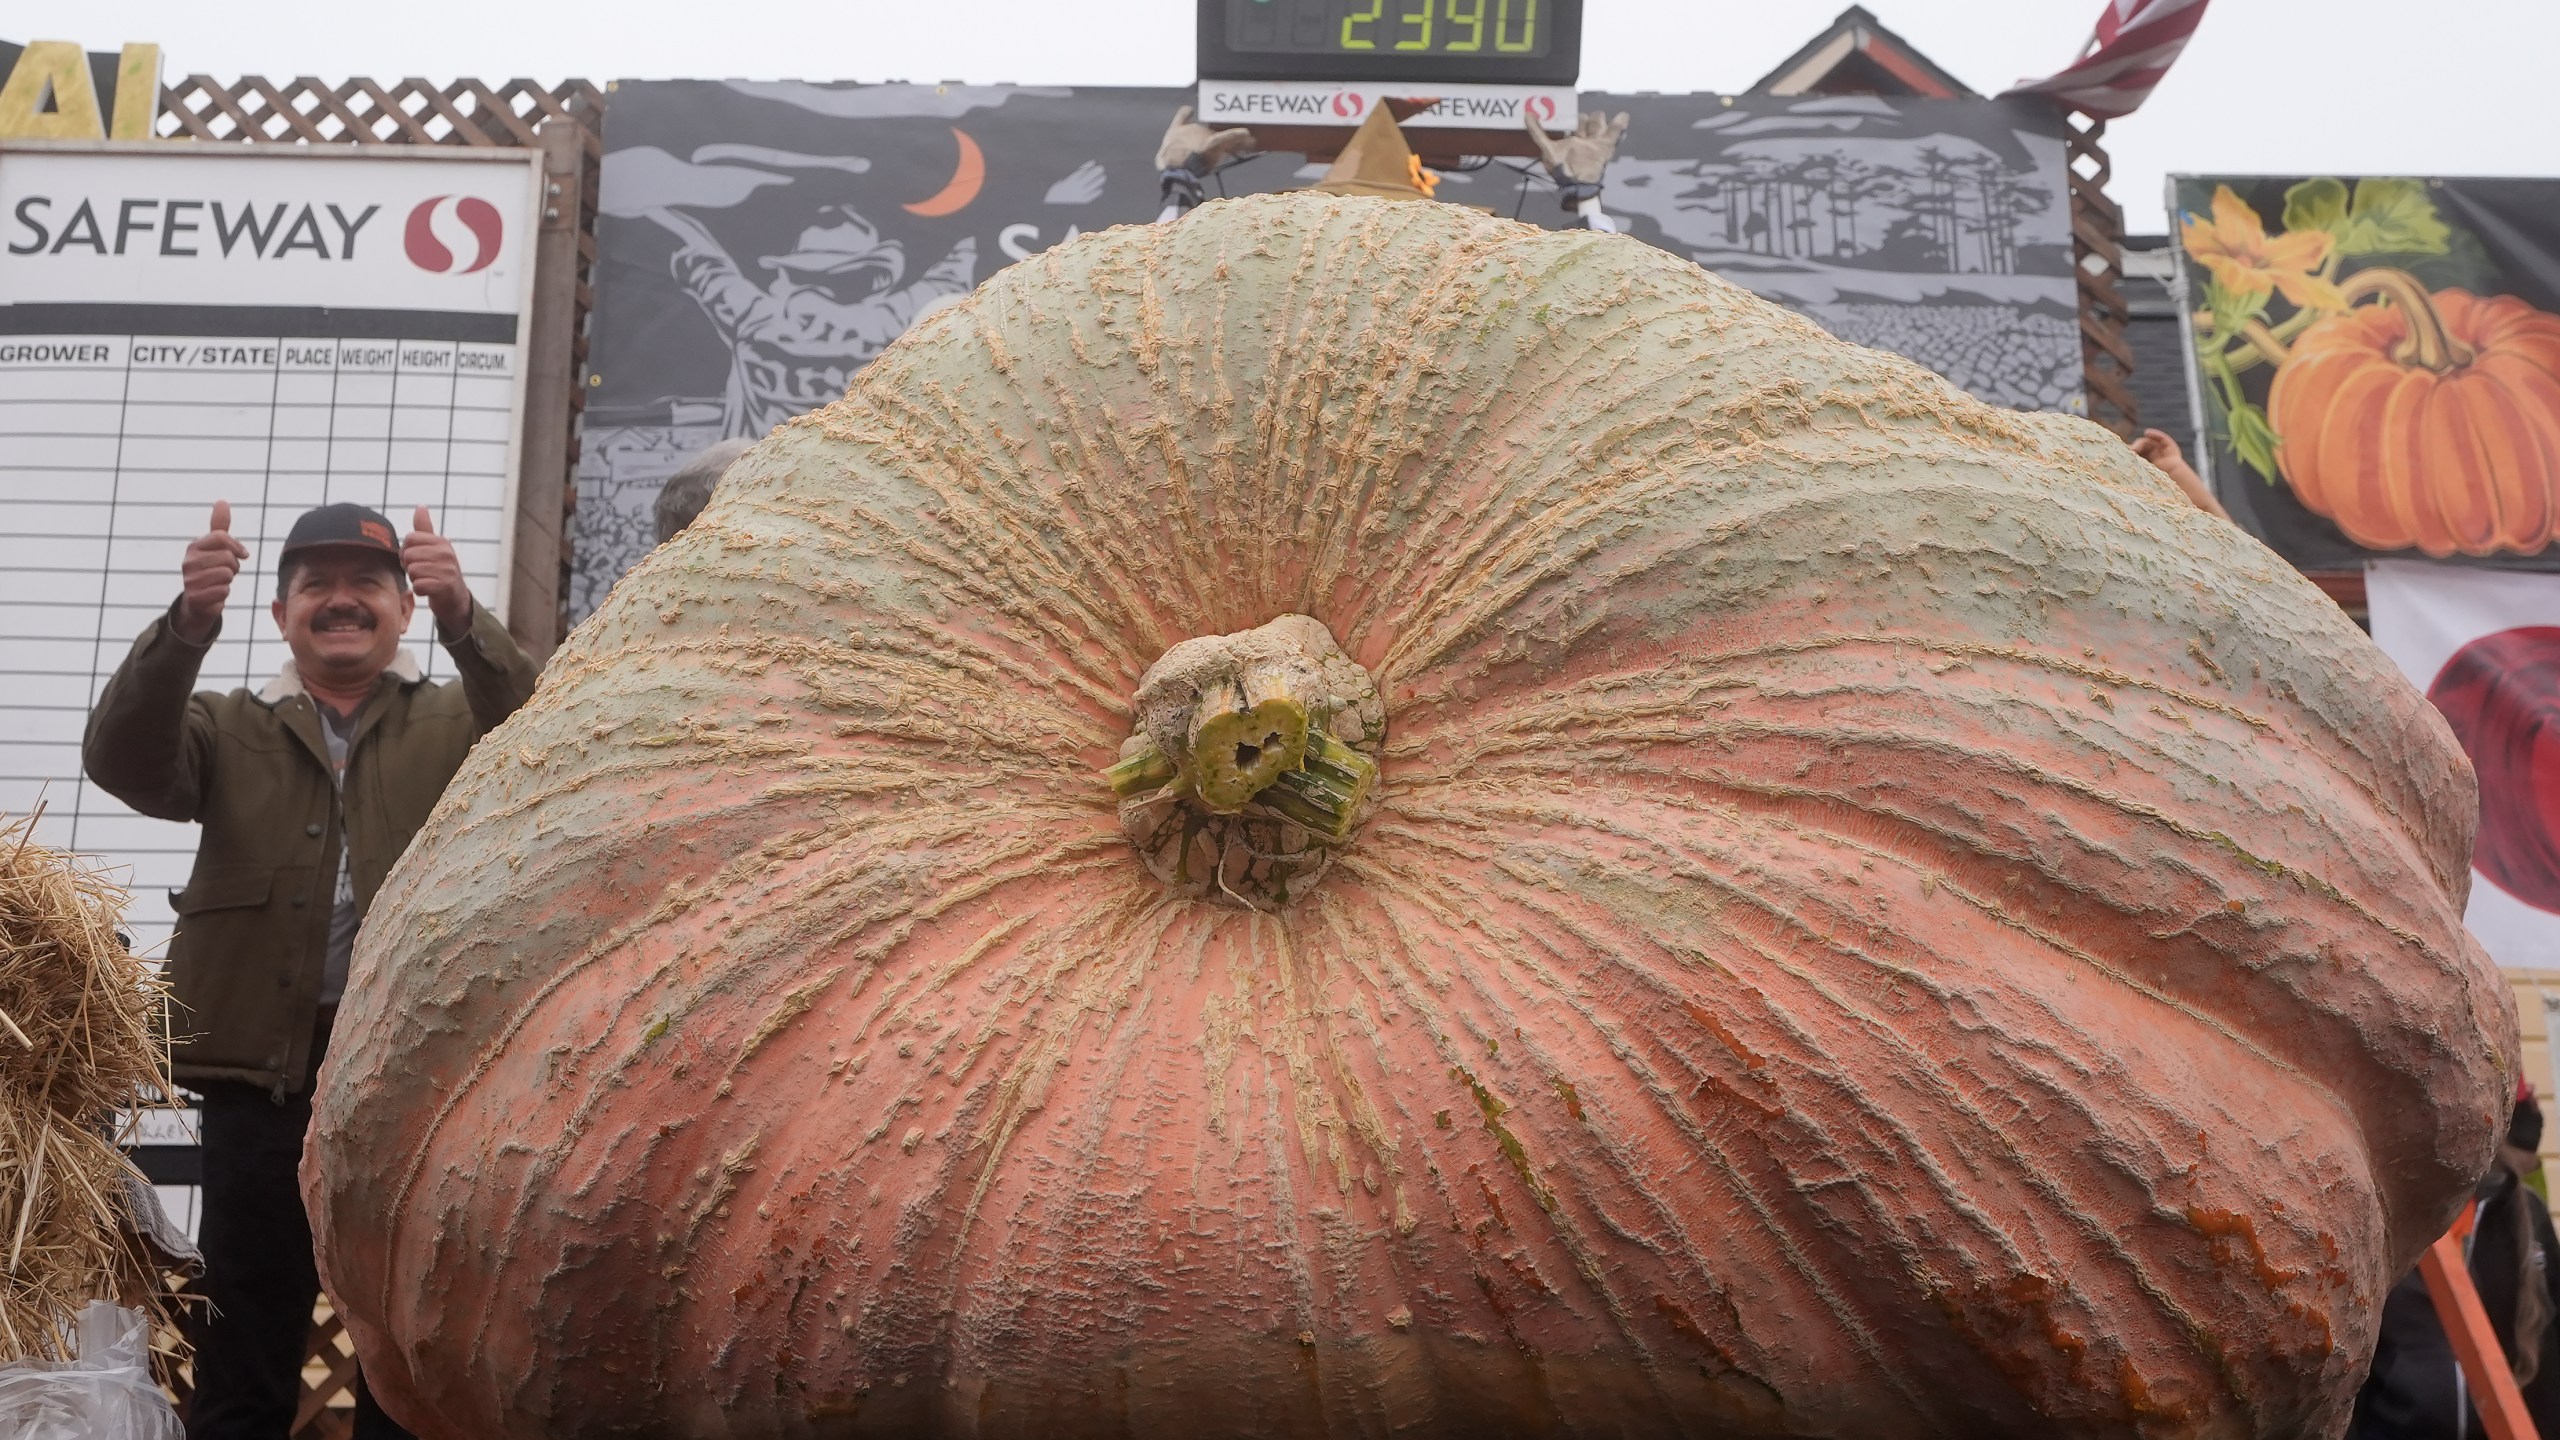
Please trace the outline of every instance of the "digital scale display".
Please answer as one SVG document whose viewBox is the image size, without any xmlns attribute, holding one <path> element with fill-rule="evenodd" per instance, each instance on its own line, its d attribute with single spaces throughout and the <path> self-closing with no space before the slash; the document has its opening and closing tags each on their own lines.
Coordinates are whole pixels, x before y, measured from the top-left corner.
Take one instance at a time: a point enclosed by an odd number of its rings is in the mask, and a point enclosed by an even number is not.
<svg viewBox="0 0 2560 1440">
<path fill-rule="evenodd" d="M 1236 53 L 1306 56 L 1461 56 L 1489 60 L 1546 58 L 1555 34 L 1554 0 L 1226 0 L 1226 37 L 1229 48 Z"/>
<path fill-rule="evenodd" d="M 1349 82 L 1570 87 L 1578 78 L 1583 0 L 1199 0 L 1198 15 L 1199 74 L 1204 81 Z"/>
</svg>

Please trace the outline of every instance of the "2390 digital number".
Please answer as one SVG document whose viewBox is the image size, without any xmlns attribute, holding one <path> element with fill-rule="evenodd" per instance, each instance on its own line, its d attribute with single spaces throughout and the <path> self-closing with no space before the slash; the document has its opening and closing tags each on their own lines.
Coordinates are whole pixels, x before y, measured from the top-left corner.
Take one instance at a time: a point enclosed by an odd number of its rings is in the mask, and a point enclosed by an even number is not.
<svg viewBox="0 0 2560 1440">
<path fill-rule="evenodd" d="M 1402 13 L 1386 14 L 1387 0 L 1358 0 L 1358 6 L 1341 21 L 1338 47 L 1344 51 L 1393 51 L 1462 54 L 1477 53 L 1526 54 L 1535 52 L 1539 0 L 1406 0 Z"/>
</svg>

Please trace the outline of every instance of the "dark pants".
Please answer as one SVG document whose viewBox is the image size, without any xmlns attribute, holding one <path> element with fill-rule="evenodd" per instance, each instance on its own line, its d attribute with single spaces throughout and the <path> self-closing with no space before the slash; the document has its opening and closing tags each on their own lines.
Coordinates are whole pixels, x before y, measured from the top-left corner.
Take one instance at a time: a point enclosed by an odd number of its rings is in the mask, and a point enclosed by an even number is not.
<svg viewBox="0 0 2560 1440">
<path fill-rule="evenodd" d="M 288 1440 L 302 1391 L 301 1370 L 319 1287 L 311 1233 L 296 1174 L 312 1110 L 307 1094 L 277 1101 L 265 1090 L 242 1084 L 201 1085 L 203 1179 L 198 1240 L 205 1259 L 204 1288 L 212 1308 L 199 1333 L 194 1369 L 196 1385 L 186 1423 L 187 1440 Z M 355 1440 L 405 1440 L 408 1434 L 375 1405 L 358 1376 L 354 1430 Z"/>
</svg>

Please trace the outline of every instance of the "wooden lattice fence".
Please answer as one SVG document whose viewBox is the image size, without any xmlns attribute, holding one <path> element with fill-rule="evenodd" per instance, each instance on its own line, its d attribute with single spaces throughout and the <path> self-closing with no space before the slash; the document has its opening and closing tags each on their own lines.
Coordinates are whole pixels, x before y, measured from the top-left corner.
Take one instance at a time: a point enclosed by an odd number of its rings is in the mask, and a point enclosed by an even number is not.
<svg viewBox="0 0 2560 1440">
<path fill-rule="evenodd" d="M 2106 123 L 2072 111 L 2063 115 L 2079 330 L 2082 346 L 2085 390 L 2089 417 L 2129 440 L 2140 432 L 2140 416 L 2131 383 L 2135 357 L 2126 331 L 2132 316 L 2122 288 L 2122 211 L 2104 192 L 2111 175 L 2111 163 L 2102 143 Z"/>
<path fill-rule="evenodd" d="M 551 119 L 585 130 L 590 150 L 599 155 L 604 94 L 586 80 L 571 80 L 550 88 L 522 78 L 495 85 L 461 79 L 441 87 L 415 77 L 387 85 L 359 77 L 332 87 L 310 76 L 279 84 L 251 75 L 227 84 L 195 74 L 165 88 L 156 132 L 161 138 L 258 143 L 400 143 L 532 148 L 539 145 L 538 126 Z"/>
<path fill-rule="evenodd" d="M 324 1297 L 316 1304 L 312 1327 L 305 1342 L 302 1389 L 290 1431 L 290 1440 L 351 1440 L 357 1359 L 344 1327 Z M 186 1414 L 195 1393 L 192 1364 L 180 1356 L 194 1345 L 207 1305 L 200 1284 L 182 1273 L 168 1274 L 169 1320 L 154 1336 L 154 1371 L 182 1417 Z"/>
</svg>

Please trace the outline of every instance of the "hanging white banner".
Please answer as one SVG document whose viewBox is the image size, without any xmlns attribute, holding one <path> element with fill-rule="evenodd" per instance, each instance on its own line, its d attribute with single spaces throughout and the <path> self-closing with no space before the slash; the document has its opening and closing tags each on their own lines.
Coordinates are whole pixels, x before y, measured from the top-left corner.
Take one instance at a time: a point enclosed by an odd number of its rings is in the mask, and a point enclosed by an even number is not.
<svg viewBox="0 0 2560 1440">
<path fill-rule="evenodd" d="M 2500 965 L 2515 968 L 2560 968 L 2560 575 L 2514 573 L 2405 562 L 2374 562 L 2367 567 L 2367 592 L 2373 639 L 2444 714 L 2472 759 L 2480 781 L 2482 812 L 2466 923 Z"/>
</svg>

